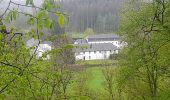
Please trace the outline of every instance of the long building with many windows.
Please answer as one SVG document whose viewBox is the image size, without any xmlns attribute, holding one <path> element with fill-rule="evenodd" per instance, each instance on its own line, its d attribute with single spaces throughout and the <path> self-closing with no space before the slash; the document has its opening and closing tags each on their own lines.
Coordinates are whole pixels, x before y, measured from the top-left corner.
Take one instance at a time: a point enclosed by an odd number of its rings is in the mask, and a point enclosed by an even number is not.
<svg viewBox="0 0 170 100">
<path fill-rule="evenodd" d="M 119 36 L 115 34 L 100 34 L 98 35 L 91 35 L 87 37 L 84 39 L 79 39 L 74 42 L 74 45 L 75 47 L 73 51 L 75 52 L 75 59 L 78 60 L 88 60 L 105 59 L 109 59 L 110 55 L 113 54 L 118 54 L 120 49 L 121 49 L 122 45 L 123 46 L 121 41 L 120 40 L 120 36 Z"/>
</svg>

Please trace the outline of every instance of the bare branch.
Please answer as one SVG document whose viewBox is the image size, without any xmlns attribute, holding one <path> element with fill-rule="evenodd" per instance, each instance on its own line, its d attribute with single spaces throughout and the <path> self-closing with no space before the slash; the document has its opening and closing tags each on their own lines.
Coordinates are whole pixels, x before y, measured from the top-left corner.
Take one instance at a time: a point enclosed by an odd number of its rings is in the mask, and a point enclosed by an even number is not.
<svg viewBox="0 0 170 100">
<path fill-rule="evenodd" d="M 1 64 L 14 68 L 21 70 L 22 69 L 18 67 L 9 63 L 7 63 L 0 61 Z"/>
</svg>

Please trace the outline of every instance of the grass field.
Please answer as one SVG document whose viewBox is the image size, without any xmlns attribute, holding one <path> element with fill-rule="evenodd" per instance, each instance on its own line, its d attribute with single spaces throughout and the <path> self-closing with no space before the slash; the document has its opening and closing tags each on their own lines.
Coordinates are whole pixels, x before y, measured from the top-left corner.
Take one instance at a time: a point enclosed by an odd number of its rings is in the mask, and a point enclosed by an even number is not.
<svg viewBox="0 0 170 100">
<path fill-rule="evenodd" d="M 104 81 L 105 82 L 104 76 L 102 71 L 106 66 L 110 66 L 117 63 L 115 62 L 117 61 L 111 60 L 95 60 L 91 61 L 79 61 L 75 63 L 80 66 L 77 67 L 82 67 L 82 70 L 75 71 L 74 76 L 75 74 L 74 78 L 75 80 L 70 84 L 69 89 L 69 94 L 74 95 L 77 93 L 80 93 L 80 91 L 84 91 L 84 90 L 89 93 L 91 93 L 95 95 L 99 95 L 97 97 L 101 98 L 105 96 L 105 92 L 106 94 L 107 92 L 105 89 Z M 75 99 L 77 100 L 89 100 L 89 98 L 85 97 L 87 98 Z M 74 100 L 74 99 L 70 99 L 73 100 Z M 79 82 L 80 80 L 80 84 Z M 101 100 L 103 100 L 102 98 Z"/>
<path fill-rule="evenodd" d="M 118 62 L 115 60 L 90 60 L 88 61 L 78 61 L 75 63 L 86 67 L 101 67 L 114 65 Z"/>
<path fill-rule="evenodd" d="M 91 80 L 88 81 L 88 84 L 89 88 L 95 91 L 98 91 L 101 90 L 99 91 L 103 90 L 103 85 L 102 85 L 104 81 L 103 73 L 102 72 L 102 68 L 100 67 L 101 68 L 97 67 L 92 67 L 94 68 L 88 68 L 87 71 L 88 72 L 92 74 L 91 77 L 92 77 Z"/>
<path fill-rule="evenodd" d="M 88 86 L 89 88 L 94 90 L 95 91 L 103 91 L 104 89 L 104 84 L 103 86 L 104 82 L 104 79 L 105 81 L 103 74 L 102 69 L 108 66 L 111 66 L 116 65 L 117 61 L 111 60 L 93 60 L 89 61 L 81 61 L 75 62 L 78 64 L 84 67 L 85 67 L 86 72 L 91 75 L 88 76 L 90 76 L 90 80 L 88 82 Z"/>
</svg>

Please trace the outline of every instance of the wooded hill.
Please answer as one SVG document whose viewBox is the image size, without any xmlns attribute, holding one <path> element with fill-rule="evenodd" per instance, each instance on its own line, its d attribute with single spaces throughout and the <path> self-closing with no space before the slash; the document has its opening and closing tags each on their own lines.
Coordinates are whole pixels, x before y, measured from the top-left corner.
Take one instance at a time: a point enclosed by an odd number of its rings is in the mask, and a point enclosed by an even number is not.
<svg viewBox="0 0 170 100">
<path fill-rule="evenodd" d="M 62 11 L 63 11 L 69 14 L 69 21 L 66 27 L 66 31 L 69 32 L 83 32 L 88 28 L 92 28 L 95 32 L 100 33 L 105 33 L 117 31 L 119 23 L 119 13 L 121 10 L 121 6 L 124 0 L 61 0 L 57 2 L 61 7 Z"/>
</svg>

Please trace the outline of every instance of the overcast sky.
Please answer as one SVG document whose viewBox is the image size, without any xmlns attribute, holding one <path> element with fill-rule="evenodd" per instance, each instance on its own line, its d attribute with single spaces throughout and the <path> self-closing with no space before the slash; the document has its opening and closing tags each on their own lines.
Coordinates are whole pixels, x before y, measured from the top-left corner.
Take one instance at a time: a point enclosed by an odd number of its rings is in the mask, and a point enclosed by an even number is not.
<svg viewBox="0 0 170 100">
<path fill-rule="evenodd" d="M 0 13 L 4 12 L 7 7 L 10 0 L 0 0 Z M 25 7 L 20 7 L 19 9 L 23 11 L 32 12 L 32 9 Z M 38 6 L 40 6 L 42 4 L 42 0 L 33 0 L 35 5 Z M 25 3 L 26 0 L 11 0 L 14 2 L 22 4 L 26 4 Z M 17 6 L 12 4 L 10 7 L 10 9 L 14 7 L 15 8 L 17 8 Z"/>
</svg>

